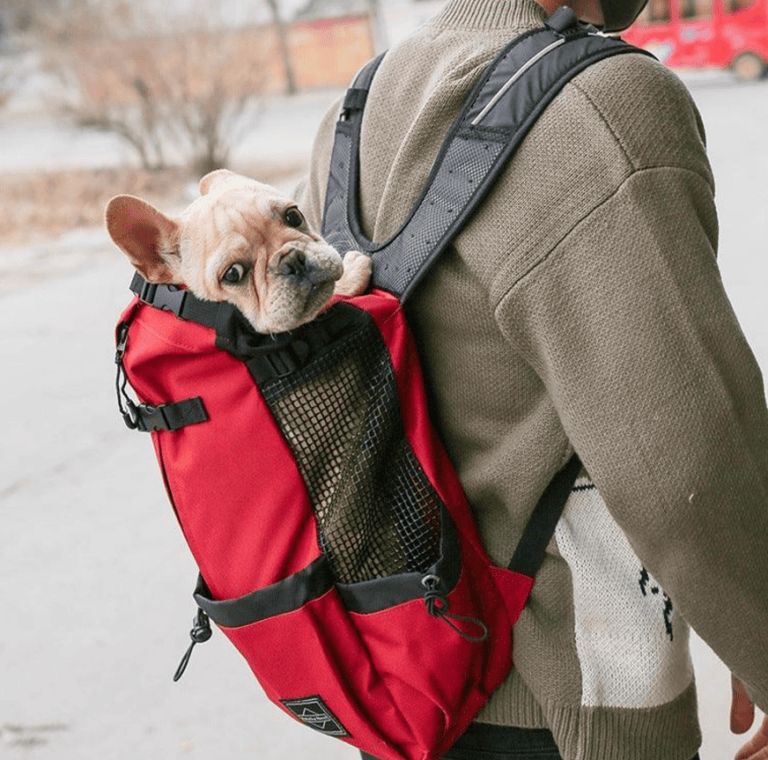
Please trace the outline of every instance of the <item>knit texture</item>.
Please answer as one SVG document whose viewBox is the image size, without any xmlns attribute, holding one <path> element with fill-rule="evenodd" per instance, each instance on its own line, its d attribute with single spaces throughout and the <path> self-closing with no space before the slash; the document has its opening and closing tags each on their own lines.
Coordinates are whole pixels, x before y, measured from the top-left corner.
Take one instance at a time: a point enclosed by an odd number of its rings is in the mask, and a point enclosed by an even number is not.
<svg viewBox="0 0 768 760">
<path fill-rule="evenodd" d="M 701 121 L 687 90 L 673 74 L 645 55 L 623 55 L 595 64 L 570 82 L 535 124 L 487 199 L 409 301 L 409 318 L 419 346 L 436 423 L 469 496 L 487 549 L 496 563 L 507 564 L 539 495 L 575 447 L 599 495 L 599 502 L 573 500 L 539 573 L 531 598 L 514 632 L 515 669 L 479 716 L 486 723 L 551 728 L 565 760 L 690 760 L 699 746 L 695 693 L 686 648 L 686 620 L 746 684 L 762 710 L 768 709 L 768 554 L 768 415 L 761 375 L 723 290 L 716 262 L 717 220 Z M 531 0 L 451 0 L 434 20 L 389 52 L 378 71 L 368 101 L 362 132 L 360 209 L 365 234 L 381 242 L 398 230 L 420 193 L 445 136 L 473 84 L 499 48 L 514 36 L 540 25 L 545 12 Z M 322 123 L 301 202 L 315 225 L 322 214 L 337 104 Z M 632 657 L 616 657 L 633 640 Z"/>
<path fill-rule="evenodd" d="M 693 671 L 688 649 L 689 627 L 677 612 L 673 602 L 639 560 L 607 509 L 594 484 L 584 476 L 576 484 L 556 530 L 557 545 L 571 572 L 573 587 L 575 640 L 582 676 L 582 705 L 589 707 L 651 708 L 671 702 L 683 693 L 693 682 Z"/>
</svg>

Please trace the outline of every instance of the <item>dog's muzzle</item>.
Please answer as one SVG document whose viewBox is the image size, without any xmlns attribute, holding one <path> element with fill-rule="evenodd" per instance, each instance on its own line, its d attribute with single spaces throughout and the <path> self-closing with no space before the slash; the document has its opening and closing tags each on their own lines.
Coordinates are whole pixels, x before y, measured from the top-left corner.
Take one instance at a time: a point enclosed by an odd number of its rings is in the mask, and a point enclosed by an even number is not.
<svg viewBox="0 0 768 760">
<path fill-rule="evenodd" d="M 277 272 L 289 279 L 294 286 L 302 289 L 313 288 L 326 283 L 335 281 L 336 277 L 326 269 L 309 260 L 303 251 L 295 249 L 285 255 L 279 263 Z"/>
</svg>

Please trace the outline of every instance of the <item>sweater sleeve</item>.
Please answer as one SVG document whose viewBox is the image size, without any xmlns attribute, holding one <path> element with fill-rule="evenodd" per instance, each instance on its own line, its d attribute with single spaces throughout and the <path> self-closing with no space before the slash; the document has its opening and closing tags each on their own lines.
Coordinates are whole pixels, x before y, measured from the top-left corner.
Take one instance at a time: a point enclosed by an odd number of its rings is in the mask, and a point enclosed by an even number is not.
<svg viewBox="0 0 768 760">
<path fill-rule="evenodd" d="M 723 289 L 715 258 L 717 227 L 711 186 L 702 174 L 677 166 L 657 166 L 634 171 L 607 201 L 598 206 L 527 273 L 510 286 L 495 308 L 500 329 L 540 376 L 569 437 L 618 524 L 622 527 L 638 556 L 661 583 L 690 624 L 746 685 L 761 710 L 768 711 L 768 417 L 761 374 Z"/>
</svg>

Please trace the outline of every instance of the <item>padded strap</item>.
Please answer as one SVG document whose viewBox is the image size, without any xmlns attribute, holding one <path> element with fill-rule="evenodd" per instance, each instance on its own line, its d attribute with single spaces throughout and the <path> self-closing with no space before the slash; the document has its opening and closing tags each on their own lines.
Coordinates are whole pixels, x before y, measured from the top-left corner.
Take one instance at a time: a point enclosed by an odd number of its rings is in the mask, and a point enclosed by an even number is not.
<svg viewBox="0 0 768 760">
<path fill-rule="evenodd" d="M 342 253 L 355 249 L 369 253 L 373 259 L 372 285 L 396 294 L 404 303 L 439 255 L 466 224 L 544 108 L 553 100 L 570 78 L 594 62 L 613 55 L 640 51 L 615 38 L 601 36 L 593 27 L 578 23 L 570 9 L 560 8 L 542 27 L 515 38 L 501 51 L 481 77 L 450 130 L 433 167 L 426 186 L 400 230 L 390 240 L 375 245 L 362 231 L 358 214 L 360 129 L 364 115 L 358 104 L 366 99 L 359 92 L 368 87 L 380 59 L 365 67 L 353 84 L 355 109 L 344 110 L 337 125 L 326 194 L 322 236 Z"/>
</svg>

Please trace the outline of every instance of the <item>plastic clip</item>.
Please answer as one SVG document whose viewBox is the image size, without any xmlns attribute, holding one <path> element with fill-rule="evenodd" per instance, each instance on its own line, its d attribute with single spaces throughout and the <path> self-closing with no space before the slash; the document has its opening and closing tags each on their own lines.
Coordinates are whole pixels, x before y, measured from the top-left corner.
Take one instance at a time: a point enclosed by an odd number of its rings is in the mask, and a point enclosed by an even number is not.
<svg viewBox="0 0 768 760">
<path fill-rule="evenodd" d="M 182 677 L 187 667 L 191 657 L 192 652 L 196 644 L 208 641 L 212 635 L 212 631 L 208 616 L 202 609 L 198 609 L 198 612 L 193 621 L 193 627 L 190 632 L 190 638 L 192 642 L 183 657 L 173 677 L 173 681 L 176 682 Z"/>
</svg>

